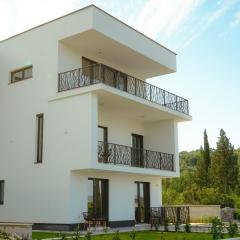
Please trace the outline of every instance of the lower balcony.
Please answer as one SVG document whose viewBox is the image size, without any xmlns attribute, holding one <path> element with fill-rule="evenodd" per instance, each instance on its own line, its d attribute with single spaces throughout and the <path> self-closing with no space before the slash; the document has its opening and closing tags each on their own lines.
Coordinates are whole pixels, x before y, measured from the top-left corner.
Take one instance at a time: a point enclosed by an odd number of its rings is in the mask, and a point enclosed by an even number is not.
<svg viewBox="0 0 240 240">
<path fill-rule="evenodd" d="M 98 161 L 99 163 L 119 165 L 135 167 L 144 168 L 156 169 L 170 171 L 174 171 L 174 154 L 164 153 L 150 150 L 135 148 L 128 146 L 121 145 L 112 143 L 103 142 L 99 141 L 98 144 Z"/>
</svg>

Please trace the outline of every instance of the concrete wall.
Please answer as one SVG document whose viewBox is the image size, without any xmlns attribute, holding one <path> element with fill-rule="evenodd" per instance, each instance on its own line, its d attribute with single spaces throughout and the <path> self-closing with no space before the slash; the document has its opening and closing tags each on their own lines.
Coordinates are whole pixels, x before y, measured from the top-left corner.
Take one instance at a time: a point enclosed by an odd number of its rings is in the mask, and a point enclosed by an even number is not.
<svg viewBox="0 0 240 240">
<path fill-rule="evenodd" d="M 190 222 L 197 223 L 205 222 L 206 221 L 210 220 L 210 218 L 217 217 L 220 219 L 221 217 L 221 212 L 220 205 L 190 205 Z"/>
</svg>

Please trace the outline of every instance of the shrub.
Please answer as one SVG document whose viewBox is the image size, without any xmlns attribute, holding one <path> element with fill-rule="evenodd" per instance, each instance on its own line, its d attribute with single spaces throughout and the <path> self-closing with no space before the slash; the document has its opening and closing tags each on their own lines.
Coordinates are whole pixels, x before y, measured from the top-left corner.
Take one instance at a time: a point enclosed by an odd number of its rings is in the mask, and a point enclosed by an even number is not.
<svg viewBox="0 0 240 240">
<path fill-rule="evenodd" d="M 235 209 L 234 212 L 234 217 L 236 220 L 240 220 L 240 209 Z"/>
<path fill-rule="evenodd" d="M 131 240 L 135 240 L 136 238 L 136 233 L 134 228 L 133 228 L 131 233 L 130 234 L 130 238 Z"/>
<path fill-rule="evenodd" d="M 85 236 L 85 239 L 87 240 L 91 240 L 91 232 L 89 230 Z"/>
<path fill-rule="evenodd" d="M 72 238 L 74 240 L 79 240 L 80 236 L 80 225 L 78 224 L 74 232 L 74 234 Z M 66 240 L 66 235 L 65 238 Z"/>
<path fill-rule="evenodd" d="M 191 224 L 190 223 L 186 223 L 184 227 L 186 233 L 190 233 L 191 231 Z"/>
<path fill-rule="evenodd" d="M 177 232 L 180 230 L 180 222 L 177 220 L 174 225 L 176 233 Z"/>
<path fill-rule="evenodd" d="M 167 232 L 169 231 L 169 227 L 168 229 L 169 225 L 169 220 L 170 219 L 166 218 L 164 220 L 164 231 Z"/>
<path fill-rule="evenodd" d="M 159 224 L 157 223 L 156 222 L 154 226 L 156 231 L 160 230 L 159 229 Z"/>
<path fill-rule="evenodd" d="M 210 232 L 212 234 L 213 238 L 213 240 L 217 240 L 223 238 L 223 224 L 219 218 L 215 217 L 212 221 L 211 223 L 212 223 L 211 229 Z"/>
<path fill-rule="evenodd" d="M 62 233 L 60 237 L 61 240 L 66 240 L 66 234 Z"/>
<path fill-rule="evenodd" d="M 116 231 L 112 239 L 113 240 L 120 240 L 119 231 Z"/>
<path fill-rule="evenodd" d="M 234 237 L 234 234 L 235 236 L 238 232 L 238 227 L 237 223 L 234 223 L 230 222 L 228 228 L 227 226 L 228 233 L 230 237 Z"/>
</svg>

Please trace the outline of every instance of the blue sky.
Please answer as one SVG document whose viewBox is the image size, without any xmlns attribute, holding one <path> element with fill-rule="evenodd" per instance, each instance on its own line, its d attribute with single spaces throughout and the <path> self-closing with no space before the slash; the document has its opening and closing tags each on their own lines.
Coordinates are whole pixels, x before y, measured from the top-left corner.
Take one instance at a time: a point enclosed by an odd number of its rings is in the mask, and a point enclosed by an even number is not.
<svg viewBox="0 0 240 240">
<path fill-rule="evenodd" d="M 202 144 L 204 127 L 207 130 L 211 147 L 215 147 L 220 128 L 225 130 L 235 147 L 240 147 L 240 0 L 133 0 L 96 1 L 64 0 L 0 0 L 0 40 L 32 27 L 93 3 L 162 44 L 177 52 L 177 73 L 150 79 L 151 83 L 188 99 L 190 103 L 190 114 L 194 117 L 192 122 L 183 123 L 179 124 L 179 144 L 180 150 L 190 150 L 198 148 Z"/>
</svg>

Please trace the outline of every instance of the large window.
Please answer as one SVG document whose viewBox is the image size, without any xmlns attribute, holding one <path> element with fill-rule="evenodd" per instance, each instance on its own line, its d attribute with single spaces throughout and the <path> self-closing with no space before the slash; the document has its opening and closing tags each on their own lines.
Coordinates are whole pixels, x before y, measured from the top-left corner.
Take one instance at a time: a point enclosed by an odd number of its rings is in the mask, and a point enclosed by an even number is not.
<svg viewBox="0 0 240 240">
<path fill-rule="evenodd" d="M 0 205 L 3 205 L 4 203 L 4 185 L 5 181 L 4 180 L 0 180 Z"/>
<path fill-rule="evenodd" d="M 32 78 L 33 68 L 33 66 L 30 66 L 26 67 L 16 70 L 12 72 L 11 73 L 11 83 L 17 82 L 20 81 L 27 79 Z"/>
<path fill-rule="evenodd" d="M 93 217 L 96 218 L 101 218 L 106 220 L 107 222 L 108 218 L 108 180 L 104 179 L 89 178 L 88 181 L 88 214 Z"/>
<path fill-rule="evenodd" d="M 43 153 L 43 128 L 44 120 L 44 116 L 43 114 L 39 114 L 35 117 L 37 117 L 37 156 L 36 163 L 42 163 Z"/>
</svg>

